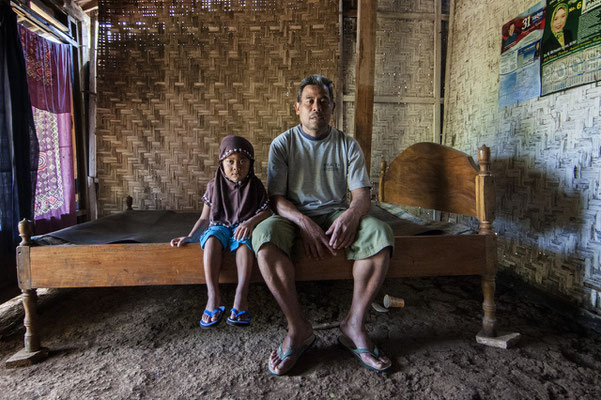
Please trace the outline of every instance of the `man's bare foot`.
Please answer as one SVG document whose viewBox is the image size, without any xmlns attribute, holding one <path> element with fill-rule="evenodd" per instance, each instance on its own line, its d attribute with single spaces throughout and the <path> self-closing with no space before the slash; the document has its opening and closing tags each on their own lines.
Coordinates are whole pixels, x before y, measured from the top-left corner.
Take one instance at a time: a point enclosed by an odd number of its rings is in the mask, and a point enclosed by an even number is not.
<svg viewBox="0 0 601 400">
<path fill-rule="evenodd" d="M 359 358 L 364 365 L 369 368 L 374 370 L 381 371 L 390 367 L 391 363 L 390 359 L 382 354 L 378 351 L 376 352 L 377 347 L 372 342 L 369 338 L 363 326 L 354 326 L 348 322 L 348 319 L 344 319 L 340 324 L 340 329 L 343 335 L 339 339 L 340 343 L 353 352 L 354 355 Z"/>
<path fill-rule="evenodd" d="M 271 352 L 269 358 L 268 363 L 269 371 L 275 375 L 282 375 L 288 372 L 296 363 L 301 354 L 314 342 L 315 338 L 312 326 L 308 321 L 303 320 L 301 329 L 291 329 L 290 326 L 287 335 L 278 349 Z"/>
<path fill-rule="evenodd" d="M 292 338 L 288 335 L 278 349 L 271 352 L 268 362 L 268 367 L 270 372 L 275 375 L 283 375 L 292 369 L 302 354 L 313 344 L 316 339 L 316 337 L 312 331 L 310 335 L 303 340 L 297 345 L 291 345 Z"/>
</svg>

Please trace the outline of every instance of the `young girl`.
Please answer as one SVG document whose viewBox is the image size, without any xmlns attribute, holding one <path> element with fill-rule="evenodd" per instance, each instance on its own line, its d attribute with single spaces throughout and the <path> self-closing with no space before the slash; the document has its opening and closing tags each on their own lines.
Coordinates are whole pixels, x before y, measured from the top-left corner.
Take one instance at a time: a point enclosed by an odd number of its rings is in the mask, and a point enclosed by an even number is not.
<svg viewBox="0 0 601 400">
<path fill-rule="evenodd" d="M 220 303 L 218 280 L 221 267 L 222 253 L 224 249 L 235 252 L 238 277 L 238 282 L 233 307 L 227 320 L 228 325 L 248 326 L 251 321 L 248 311 L 247 297 L 251 271 L 254 264 L 254 255 L 250 239 L 254 228 L 257 224 L 271 215 L 267 194 L 262 182 L 254 174 L 253 168 L 254 158 L 254 150 L 250 142 L 241 137 L 230 135 L 222 140 L 219 152 L 220 164 L 215 177 L 208 184 L 203 199 L 205 203 L 201 215 L 188 236 L 171 239 L 171 246 L 179 247 L 190 241 L 196 231 L 209 222 L 209 226 L 200 238 L 200 244 L 204 251 L 203 259 L 208 296 L 208 300 L 200 324 L 203 329 L 216 326 L 222 319 L 225 309 Z"/>
</svg>

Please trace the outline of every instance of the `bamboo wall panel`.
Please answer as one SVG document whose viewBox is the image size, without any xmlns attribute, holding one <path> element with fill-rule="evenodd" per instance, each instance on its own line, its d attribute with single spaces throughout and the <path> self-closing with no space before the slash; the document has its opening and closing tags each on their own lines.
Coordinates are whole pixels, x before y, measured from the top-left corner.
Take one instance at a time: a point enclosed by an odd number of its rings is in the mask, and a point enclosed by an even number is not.
<svg viewBox="0 0 601 400">
<path fill-rule="evenodd" d="M 530 6 L 532 2 L 521 0 L 502 2 L 491 0 L 479 2 L 455 0 L 448 96 L 446 145 L 454 144 L 459 150 L 472 154 L 478 145 L 486 144 L 492 148 L 492 170 L 495 176 L 497 199 L 495 229 L 498 233 L 498 255 L 500 266 L 518 275 L 526 281 L 548 292 L 564 297 L 601 315 L 601 145 L 601 87 L 599 83 L 586 85 L 499 109 L 498 102 L 500 26 Z"/>
<path fill-rule="evenodd" d="M 434 63 L 434 42 L 433 38 L 434 26 L 433 20 L 409 20 L 381 17 L 378 21 L 378 49 L 376 53 L 376 63 L 379 67 L 376 71 L 376 95 L 381 96 L 424 97 L 433 97 L 434 93 L 433 75 Z"/>
<path fill-rule="evenodd" d="M 378 9 L 382 11 L 396 12 L 405 13 L 434 13 L 434 1 L 432 0 L 378 0 Z M 444 4 L 445 0 L 443 0 Z"/>
<path fill-rule="evenodd" d="M 372 138 L 371 179 L 376 184 L 381 159 L 391 162 L 402 150 L 413 144 L 424 141 L 432 141 L 434 120 L 433 101 L 428 102 L 423 100 L 434 97 L 434 20 L 432 14 L 434 7 L 434 0 L 410 1 L 379 1 L 376 40 L 374 124 Z M 345 95 L 352 96 L 355 90 L 355 74 L 356 20 L 352 18 L 345 18 L 343 24 L 343 86 Z M 353 101 L 349 100 L 344 103 L 343 129 L 350 134 L 354 134 L 352 125 L 354 108 Z M 422 13 L 417 17 L 408 19 L 403 12 Z"/>
<path fill-rule="evenodd" d="M 293 108 L 298 83 L 310 73 L 322 73 L 337 82 L 339 49 L 338 0 L 286 1 L 200 1 L 184 0 L 173 2 L 100 0 L 99 6 L 97 153 L 99 215 L 106 215 L 123 209 L 123 199 L 129 194 L 134 197 L 134 208 L 191 210 L 202 208 L 201 195 L 217 167 L 217 152 L 221 139 L 228 134 L 242 135 L 254 143 L 256 155 L 255 171 L 265 184 L 268 149 L 271 140 L 280 133 L 299 122 Z"/>
</svg>

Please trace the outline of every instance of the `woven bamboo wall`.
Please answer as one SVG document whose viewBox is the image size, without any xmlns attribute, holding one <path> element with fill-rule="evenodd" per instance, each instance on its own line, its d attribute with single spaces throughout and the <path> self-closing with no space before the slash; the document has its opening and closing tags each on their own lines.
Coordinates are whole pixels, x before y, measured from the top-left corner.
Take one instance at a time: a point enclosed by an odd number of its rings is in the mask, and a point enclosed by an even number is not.
<svg viewBox="0 0 601 400">
<path fill-rule="evenodd" d="M 382 100 L 385 96 L 390 99 L 399 98 L 410 99 L 434 97 L 434 20 L 429 18 L 434 12 L 434 0 L 379 0 L 376 35 L 374 126 L 372 136 L 371 180 L 377 183 L 380 160 L 391 161 L 405 148 L 418 142 L 433 140 L 433 130 L 434 116 L 432 104 L 413 102 L 408 103 Z M 343 86 L 345 95 L 343 129 L 353 135 L 355 78 L 356 18 L 345 18 L 343 28 Z M 422 14 L 424 19 L 407 18 L 405 13 Z"/>
<path fill-rule="evenodd" d="M 499 109 L 498 104 L 500 36 L 501 25 L 537 2 L 518 0 L 503 2 L 488 0 L 479 2 L 456 0 L 455 15 L 452 36 L 451 63 L 446 142 L 473 155 L 478 145 L 486 144 L 492 148 L 493 157 L 492 168 L 496 178 L 497 198 L 497 216 L 494 226 L 499 235 L 499 260 L 502 267 L 509 269 L 527 281 L 549 292 L 560 295 L 601 314 L 601 176 L 601 83 L 591 84 Z"/>
<path fill-rule="evenodd" d="M 425 99 L 434 98 L 435 28 L 434 20 L 435 0 L 378 0 L 376 38 L 374 106 L 371 165 L 370 178 L 372 182 L 373 193 L 377 193 L 380 160 L 391 161 L 406 148 L 415 143 L 434 140 L 434 103 Z M 356 32 L 356 18 L 348 17 L 343 20 L 342 82 L 345 96 L 343 106 L 343 128 L 346 133 L 354 134 L 354 111 Z M 432 210 L 410 208 L 410 211 L 425 217 L 432 217 Z M 356 1 L 344 0 L 345 10 L 356 8 Z M 442 0 L 442 9 L 448 13 L 448 0 Z"/>
<path fill-rule="evenodd" d="M 298 123 L 293 107 L 298 85 L 305 76 L 318 72 L 330 77 L 337 85 L 339 48 L 338 0 L 292 0 L 284 2 L 273 0 L 236 1 L 232 0 L 179 0 L 175 2 L 100 0 L 99 7 L 97 153 L 97 173 L 99 181 L 98 203 L 100 216 L 122 210 L 125 196 L 132 195 L 136 209 L 159 209 L 196 210 L 202 207 L 201 196 L 207 183 L 215 173 L 219 141 L 227 134 L 243 135 L 255 145 L 256 158 L 255 171 L 265 184 L 268 148 L 272 139 L 286 129 Z"/>
</svg>

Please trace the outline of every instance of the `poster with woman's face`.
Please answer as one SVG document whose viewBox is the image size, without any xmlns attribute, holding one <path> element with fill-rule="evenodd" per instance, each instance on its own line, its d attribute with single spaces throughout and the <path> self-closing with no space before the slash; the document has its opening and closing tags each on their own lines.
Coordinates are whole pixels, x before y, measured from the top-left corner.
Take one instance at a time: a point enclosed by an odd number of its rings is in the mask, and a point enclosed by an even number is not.
<svg viewBox="0 0 601 400">
<path fill-rule="evenodd" d="M 599 71 L 599 54 L 601 50 L 601 0 L 548 0 L 545 15 L 546 22 L 543 36 L 541 72 L 542 89 L 540 94 L 544 95 L 569 88 L 593 82 L 601 78 Z"/>
<path fill-rule="evenodd" d="M 575 1 L 573 0 L 549 0 L 546 9 L 546 22 L 543 37 L 543 56 L 548 58 L 560 54 L 564 53 L 577 43 L 579 19 L 582 5 L 582 0 Z"/>
</svg>

